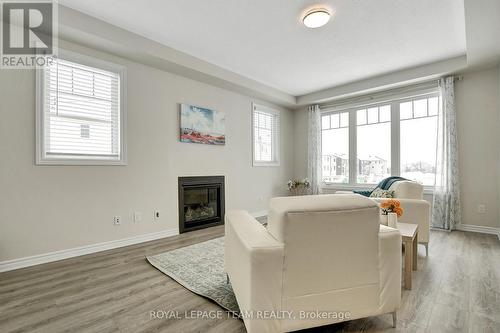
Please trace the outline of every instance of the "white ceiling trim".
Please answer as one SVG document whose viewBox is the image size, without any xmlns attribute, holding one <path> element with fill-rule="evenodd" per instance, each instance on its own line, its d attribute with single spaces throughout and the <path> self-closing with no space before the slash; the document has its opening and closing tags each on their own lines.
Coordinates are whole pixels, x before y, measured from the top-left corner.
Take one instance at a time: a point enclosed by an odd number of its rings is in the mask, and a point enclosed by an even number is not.
<svg viewBox="0 0 500 333">
<path fill-rule="evenodd" d="M 275 0 L 271 1 L 225 0 L 150 0 L 146 1 L 122 0 L 60 0 L 60 4 L 64 5 L 219 67 L 295 96 L 302 95 L 398 70 L 458 56 L 466 52 L 466 42 L 463 0 L 388 0 L 366 1 L 340 0 L 321 0 L 321 6 L 331 11 L 333 19 L 320 29 L 308 29 L 301 23 L 304 11 L 320 5 L 313 0 Z"/>
<path fill-rule="evenodd" d="M 59 6 L 59 34 L 62 39 L 119 56 L 182 76 L 289 108 L 297 108 L 308 104 L 321 103 L 334 100 L 388 89 L 421 82 L 444 75 L 461 71 L 467 67 L 467 59 L 466 55 L 402 70 L 346 84 L 299 96 L 295 96 L 217 66 L 197 58 L 108 23 L 73 9 L 63 6 Z"/>
<path fill-rule="evenodd" d="M 64 40 L 106 52 L 176 74 L 225 89 L 261 99 L 287 107 L 293 107 L 296 103 L 296 97 L 269 86 L 224 69 L 169 47 L 120 28 L 88 15 L 64 6 L 59 6 L 59 37 Z"/>
<path fill-rule="evenodd" d="M 465 11 L 466 38 L 468 62 L 469 68 L 474 70 L 491 67 L 500 63 L 500 0 L 464 0 Z"/>
<path fill-rule="evenodd" d="M 302 106 L 315 103 L 322 103 L 335 100 L 352 97 L 399 87 L 431 80 L 442 76 L 460 71 L 467 67 L 467 58 L 465 54 L 461 56 L 437 62 L 394 72 L 355 82 L 331 88 L 308 94 L 297 97 L 297 106 Z"/>
</svg>

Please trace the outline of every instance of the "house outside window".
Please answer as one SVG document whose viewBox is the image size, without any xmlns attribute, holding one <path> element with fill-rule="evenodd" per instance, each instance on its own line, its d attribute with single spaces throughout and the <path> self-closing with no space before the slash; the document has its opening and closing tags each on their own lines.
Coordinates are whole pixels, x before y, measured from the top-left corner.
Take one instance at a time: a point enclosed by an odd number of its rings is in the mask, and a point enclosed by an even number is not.
<svg viewBox="0 0 500 333">
<path fill-rule="evenodd" d="M 369 187 L 392 175 L 410 179 L 429 187 L 434 186 L 437 133 L 437 118 L 440 100 L 437 87 L 413 94 L 393 95 L 379 103 L 359 102 L 348 103 L 347 107 L 324 108 L 322 112 L 322 179 L 325 186 L 358 187 Z"/>
</svg>

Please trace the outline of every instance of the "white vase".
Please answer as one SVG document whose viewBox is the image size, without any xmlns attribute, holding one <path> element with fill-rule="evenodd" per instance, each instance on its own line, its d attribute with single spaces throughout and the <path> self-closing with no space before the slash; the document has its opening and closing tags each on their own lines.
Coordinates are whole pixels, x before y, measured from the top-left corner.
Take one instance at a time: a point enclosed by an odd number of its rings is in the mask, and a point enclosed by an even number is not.
<svg viewBox="0 0 500 333">
<path fill-rule="evenodd" d="M 388 213 L 387 218 L 387 224 L 389 227 L 397 229 L 397 214 L 395 213 Z"/>
<path fill-rule="evenodd" d="M 385 214 L 381 214 L 380 217 L 380 224 L 382 224 L 386 226 L 388 225 L 388 215 Z"/>
</svg>

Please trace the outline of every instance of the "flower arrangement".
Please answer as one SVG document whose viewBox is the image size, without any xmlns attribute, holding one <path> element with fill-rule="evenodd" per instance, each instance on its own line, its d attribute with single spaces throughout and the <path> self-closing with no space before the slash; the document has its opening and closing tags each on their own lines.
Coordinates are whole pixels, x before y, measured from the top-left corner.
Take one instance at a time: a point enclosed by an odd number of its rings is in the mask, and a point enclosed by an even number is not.
<svg viewBox="0 0 500 333">
<path fill-rule="evenodd" d="M 302 180 L 294 179 L 290 179 L 287 184 L 288 190 L 292 193 L 290 194 L 294 196 L 299 195 L 305 195 L 309 194 L 309 189 L 311 185 L 308 179 L 306 178 Z"/>
<path fill-rule="evenodd" d="M 398 217 L 401 217 L 403 214 L 403 210 L 401 207 L 400 201 L 398 200 L 390 199 L 392 200 L 383 201 L 380 206 L 380 207 L 382 211 L 382 215 L 388 215 L 389 213 L 393 213 L 397 214 Z"/>
<path fill-rule="evenodd" d="M 287 184 L 288 188 L 289 192 L 290 191 L 300 188 L 308 189 L 310 187 L 310 183 L 307 178 L 306 178 L 302 180 L 298 180 L 296 179 L 294 180 L 290 179 Z"/>
</svg>

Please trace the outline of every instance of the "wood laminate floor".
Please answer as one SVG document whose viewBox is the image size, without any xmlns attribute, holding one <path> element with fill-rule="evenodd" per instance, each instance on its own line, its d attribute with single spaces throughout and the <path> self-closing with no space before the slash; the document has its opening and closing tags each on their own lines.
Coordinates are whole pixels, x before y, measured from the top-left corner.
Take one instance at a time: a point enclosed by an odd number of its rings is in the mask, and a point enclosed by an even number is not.
<svg viewBox="0 0 500 333">
<path fill-rule="evenodd" d="M 160 240 L 0 274 L 0 332 L 135 332 L 246 332 L 242 321 L 233 318 L 181 319 L 151 319 L 150 311 L 166 311 L 221 310 L 218 306 L 203 298 L 192 293 L 147 263 L 144 257 L 222 236 L 224 227 L 214 227 Z M 413 287 L 411 291 L 403 290 L 401 307 L 398 313 L 398 328 L 392 329 L 390 315 L 367 318 L 310 330 L 310 332 L 500 332 L 500 242 L 496 236 L 461 232 L 451 233 L 432 231 L 428 258 L 425 257 L 425 249 L 419 246 L 419 270 L 413 274 Z"/>
</svg>

